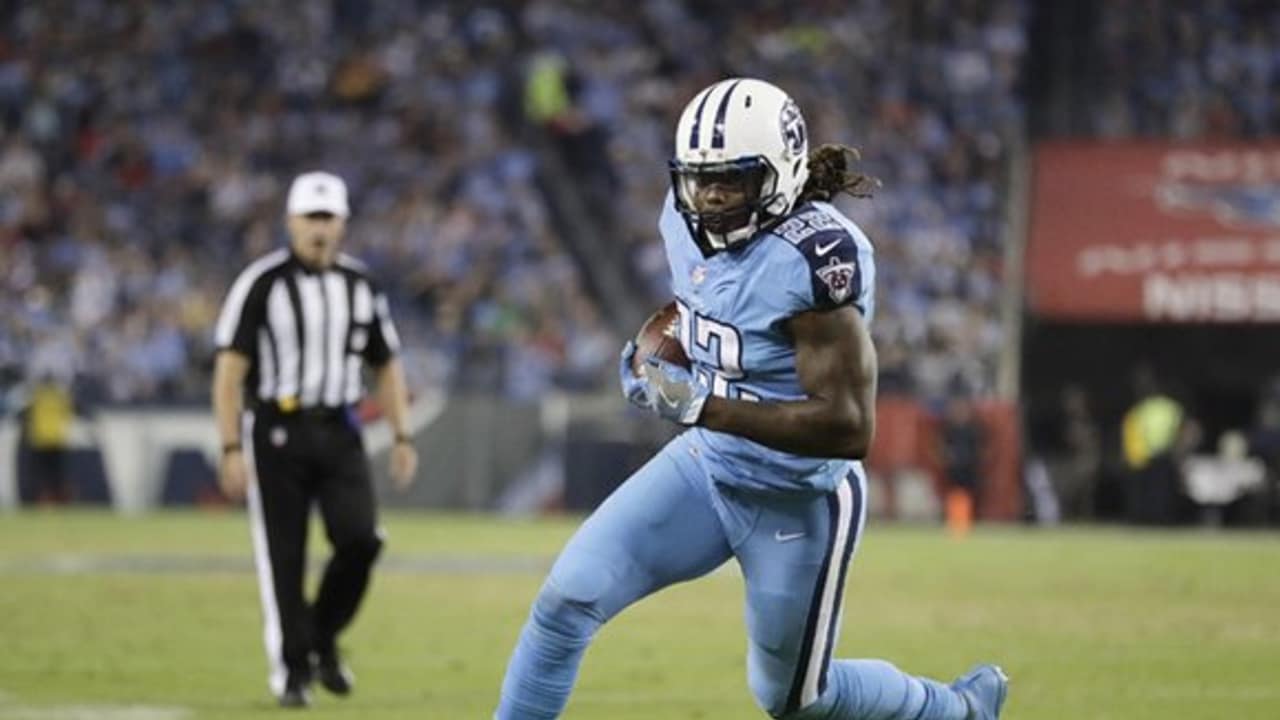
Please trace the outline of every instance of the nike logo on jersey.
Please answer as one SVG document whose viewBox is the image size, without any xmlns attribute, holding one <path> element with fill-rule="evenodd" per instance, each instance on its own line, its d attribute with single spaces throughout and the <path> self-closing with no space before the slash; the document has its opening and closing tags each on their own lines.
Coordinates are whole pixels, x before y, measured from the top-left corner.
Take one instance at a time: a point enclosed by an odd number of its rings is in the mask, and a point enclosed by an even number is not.
<svg viewBox="0 0 1280 720">
<path fill-rule="evenodd" d="M 820 257 L 825 255 L 841 243 L 842 238 L 838 238 L 827 244 L 819 244 L 815 246 L 815 254 Z"/>
<path fill-rule="evenodd" d="M 799 539 L 804 537 L 806 533 L 802 532 L 794 533 L 784 533 L 780 530 L 775 532 L 775 540 L 780 543 L 783 543 Z"/>
</svg>

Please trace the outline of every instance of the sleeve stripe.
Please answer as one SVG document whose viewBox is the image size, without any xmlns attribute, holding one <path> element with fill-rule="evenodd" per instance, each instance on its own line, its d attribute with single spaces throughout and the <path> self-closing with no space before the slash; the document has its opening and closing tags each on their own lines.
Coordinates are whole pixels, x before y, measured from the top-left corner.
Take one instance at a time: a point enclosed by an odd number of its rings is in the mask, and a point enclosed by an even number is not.
<svg viewBox="0 0 1280 720">
<path fill-rule="evenodd" d="M 258 279 L 285 260 L 289 254 L 282 249 L 263 256 L 248 266 L 234 282 L 223 305 L 215 330 L 215 345 L 219 348 L 225 348 L 230 346 L 241 321 L 245 304 L 252 289 Z"/>
<path fill-rule="evenodd" d="M 392 353 L 398 353 L 400 349 L 400 341 L 389 311 L 389 304 L 385 295 L 380 293 L 377 297 L 375 303 L 376 313 L 380 322 L 381 331 L 385 342 Z"/>
<path fill-rule="evenodd" d="M 371 290 L 369 284 L 366 280 L 360 279 L 356 285 L 353 300 L 352 318 L 354 323 L 363 324 L 371 322 L 373 314 L 373 303 Z"/>
</svg>

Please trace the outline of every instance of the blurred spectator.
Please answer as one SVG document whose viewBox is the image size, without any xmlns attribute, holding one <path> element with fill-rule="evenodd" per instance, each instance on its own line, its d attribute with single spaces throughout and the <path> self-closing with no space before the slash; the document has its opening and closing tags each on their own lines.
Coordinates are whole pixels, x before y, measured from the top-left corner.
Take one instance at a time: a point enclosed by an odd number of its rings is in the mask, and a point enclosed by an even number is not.
<svg viewBox="0 0 1280 720">
<path fill-rule="evenodd" d="M 1185 415 L 1182 405 L 1161 390 L 1150 367 L 1139 366 L 1134 375 L 1134 403 L 1124 416 L 1122 423 L 1122 451 L 1129 474 L 1126 496 L 1126 510 L 1129 521 L 1141 524 L 1171 524 L 1177 520 L 1181 493 L 1180 455 L 1185 448 L 1184 438 L 1192 425 Z"/>
<path fill-rule="evenodd" d="M 947 527 L 957 536 L 966 535 L 972 526 L 976 506 L 981 490 L 985 444 L 984 430 L 971 400 L 961 395 L 956 395 L 948 399 L 938 434 L 939 456 L 945 487 L 945 508 Z"/>
<path fill-rule="evenodd" d="M 75 500 L 68 469 L 71 426 L 74 420 L 74 408 L 70 386 L 52 374 L 44 374 L 38 378 L 31 388 L 24 414 L 20 442 L 21 449 L 28 454 L 31 484 L 22 493 L 24 501 L 36 504 L 64 504 Z"/>
<path fill-rule="evenodd" d="M 1216 455 L 1189 455 L 1182 464 L 1186 492 L 1190 500 L 1198 506 L 1201 523 L 1211 526 L 1219 526 L 1229 519 L 1234 523 L 1247 522 L 1254 525 L 1265 521 L 1265 481 L 1266 471 L 1264 463 L 1256 458 L 1248 456 L 1248 442 L 1244 433 L 1235 429 L 1224 431 L 1219 437 Z"/>
<path fill-rule="evenodd" d="M 1102 459 L 1102 438 L 1087 395 L 1081 386 L 1072 384 L 1063 388 L 1054 416 L 1053 437 L 1048 438 L 1047 463 L 1050 480 L 1062 514 L 1069 519 L 1092 520 L 1096 514 L 1096 495 Z"/>
<path fill-rule="evenodd" d="M 1270 523 L 1280 522 L 1280 380 L 1273 380 L 1263 392 L 1258 408 L 1256 422 L 1248 436 L 1249 454 L 1261 460 L 1266 470 L 1266 477 L 1264 491 L 1264 520 Z"/>
</svg>

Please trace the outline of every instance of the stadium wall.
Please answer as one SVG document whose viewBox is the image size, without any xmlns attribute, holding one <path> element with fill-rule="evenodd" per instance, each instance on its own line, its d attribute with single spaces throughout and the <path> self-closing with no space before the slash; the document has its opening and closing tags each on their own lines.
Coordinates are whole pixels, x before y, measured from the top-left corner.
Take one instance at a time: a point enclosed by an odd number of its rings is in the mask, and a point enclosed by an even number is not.
<svg viewBox="0 0 1280 720">
<path fill-rule="evenodd" d="M 482 394 L 418 399 L 410 412 L 414 438 L 423 460 L 418 483 L 402 494 L 380 483 L 381 502 L 388 507 L 461 509 L 526 514 L 553 510 L 590 511 L 679 430 L 638 411 L 630 411 L 611 393 L 605 396 L 553 394 L 536 403 L 520 403 Z M 77 502 L 108 504 L 122 514 L 137 514 L 163 505 L 227 505 L 216 486 L 217 436 L 210 414 L 204 409 L 182 410 L 111 410 L 77 422 L 72 432 L 70 472 Z M 940 493 L 946 482 L 937 463 L 936 420 L 926 407 L 911 399 L 890 397 L 880 400 L 877 439 L 868 465 L 880 492 L 876 505 L 884 516 L 924 519 L 936 518 L 936 503 L 913 501 L 913 491 L 896 492 L 914 478 L 923 478 L 927 492 Z M 984 461 L 986 478 L 980 504 L 982 518 L 1013 521 L 1021 516 L 1020 437 L 1013 404 L 989 400 L 978 408 L 989 446 Z M 16 509 L 22 495 L 31 495 L 15 421 L 0 422 L 0 508 Z M 391 440 L 388 427 L 372 415 L 364 436 L 379 478 L 385 477 L 386 456 Z"/>
</svg>

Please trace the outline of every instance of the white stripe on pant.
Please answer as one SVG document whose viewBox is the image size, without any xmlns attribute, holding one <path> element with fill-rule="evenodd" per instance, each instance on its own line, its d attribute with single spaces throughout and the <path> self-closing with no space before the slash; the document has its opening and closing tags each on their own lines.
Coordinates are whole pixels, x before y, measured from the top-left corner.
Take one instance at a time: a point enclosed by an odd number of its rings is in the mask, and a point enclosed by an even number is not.
<svg viewBox="0 0 1280 720">
<path fill-rule="evenodd" d="M 242 421 L 242 442 L 247 473 L 247 500 L 256 567 L 264 620 L 263 638 L 269 667 L 268 681 L 271 692 L 279 697 L 284 691 L 288 673 L 283 658 L 283 640 L 279 609 L 276 599 L 274 577 L 254 455 L 253 431 L 254 417 L 251 412 L 245 412 Z"/>
<path fill-rule="evenodd" d="M 799 707 L 806 707 L 816 701 L 820 692 L 820 681 L 824 668 L 828 642 L 833 636 L 831 623 L 838 623 L 841 611 L 836 602 L 840 594 L 838 590 L 843 576 L 842 569 L 852 526 L 850 520 L 854 511 L 853 492 L 848 481 L 839 483 L 835 491 L 837 511 L 835 525 L 831 530 L 835 534 L 822 592 L 818 620 L 814 630 L 815 634 L 809 657 L 803 660 L 806 664 L 806 671 L 802 687 Z"/>
</svg>

